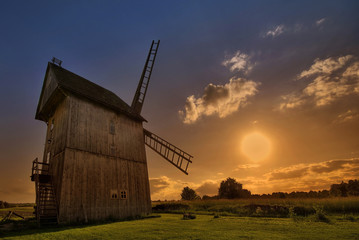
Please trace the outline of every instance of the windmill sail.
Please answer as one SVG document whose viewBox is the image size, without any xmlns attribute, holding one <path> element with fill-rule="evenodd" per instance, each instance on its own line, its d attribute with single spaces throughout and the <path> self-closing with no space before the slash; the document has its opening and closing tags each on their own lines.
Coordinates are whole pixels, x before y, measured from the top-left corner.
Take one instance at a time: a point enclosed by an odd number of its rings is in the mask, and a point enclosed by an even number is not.
<svg viewBox="0 0 359 240">
<path fill-rule="evenodd" d="M 152 42 L 150 50 L 143 70 L 137 89 L 131 106 L 133 112 L 136 113 L 140 114 L 143 104 L 147 90 L 155 60 L 160 41 L 158 40 L 157 42 L 153 41 Z"/>
<path fill-rule="evenodd" d="M 172 144 L 163 139 L 156 135 L 145 129 L 144 130 L 144 134 L 145 144 L 156 152 L 176 167 L 181 171 L 187 175 L 188 175 L 187 169 L 188 170 L 189 163 L 192 163 L 191 158 L 194 158 L 191 155 L 178 148 Z"/>
</svg>

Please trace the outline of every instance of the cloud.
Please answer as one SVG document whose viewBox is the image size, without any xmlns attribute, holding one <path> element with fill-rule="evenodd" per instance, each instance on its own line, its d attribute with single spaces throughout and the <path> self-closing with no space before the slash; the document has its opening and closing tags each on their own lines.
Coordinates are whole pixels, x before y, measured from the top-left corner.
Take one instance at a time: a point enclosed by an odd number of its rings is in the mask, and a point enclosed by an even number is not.
<svg viewBox="0 0 359 240">
<path fill-rule="evenodd" d="M 150 183 L 150 187 L 151 197 L 152 200 L 167 200 L 180 199 L 180 195 L 184 187 L 189 186 L 191 187 L 191 184 L 177 180 L 175 180 L 171 179 L 166 176 L 162 176 L 158 178 L 151 178 L 149 179 Z"/>
<path fill-rule="evenodd" d="M 359 178 L 359 158 L 351 158 L 349 159 L 335 159 L 316 163 L 298 164 L 287 167 L 280 168 L 272 170 L 264 174 L 261 178 L 251 176 L 244 178 L 237 177 L 236 180 L 242 184 L 244 188 L 249 190 L 253 193 L 269 193 L 281 191 L 285 192 L 298 191 L 318 190 L 329 189 L 331 184 L 338 182 Z M 207 195 L 217 195 L 221 180 L 206 179 L 199 183 L 189 182 L 185 182 L 167 177 L 166 175 L 161 177 L 150 179 L 151 195 L 151 200 L 179 200 L 183 188 L 188 186 L 196 191 L 200 196 Z M 244 169 L 247 168 L 257 167 L 256 165 L 246 164 L 238 166 Z"/>
<path fill-rule="evenodd" d="M 269 181 L 273 180 L 282 179 L 286 179 L 299 178 L 303 176 L 308 172 L 308 168 L 306 167 L 301 167 L 303 168 L 295 169 L 297 168 L 292 169 L 288 168 L 283 171 L 284 170 L 275 171 L 271 173 L 270 174 Z"/>
<path fill-rule="evenodd" d="M 333 160 L 317 164 L 313 164 L 311 167 L 311 171 L 315 173 L 328 173 L 345 169 L 350 170 L 352 170 L 352 167 L 357 166 L 355 167 L 359 167 L 359 159 L 343 159 L 339 160 Z"/>
<path fill-rule="evenodd" d="M 322 177 L 329 178 L 334 176 L 346 179 L 349 177 L 345 175 L 351 172 L 351 176 L 349 178 L 355 176 L 359 176 L 359 173 L 353 170 L 357 167 L 359 167 L 359 158 L 352 158 L 350 159 L 336 159 L 322 162 L 318 163 L 306 164 L 302 164 L 294 165 L 289 167 L 277 169 L 273 171 L 266 174 L 265 175 L 268 181 L 283 180 L 294 178 L 304 179 L 304 178 L 313 180 L 319 177 L 322 178 Z M 295 182 L 300 181 L 299 179 Z"/>
<path fill-rule="evenodd" d="M 208 180 L 204 182 L 194 190 L 201 196 L 206 195 L 212 196 L 218 194 L 219 182 Z"/>
<path fill-rule="evenodd" d="M 322 18 L 316 21 L 316 26 L 319 26 L 323 24 L 326 20 L 326 18 Z"/>
<path fill-rule="evenodd" d="M 234 171 L 245 170 L 253 168 L 257 168 L 261 166 L 258 164 L 254 164 L 254 163 L 252 164 L 242 164 L 237 166 L 234 170 Z"/>
<path fill-rule="evenodd" d="M 178 200 L 182 197 L 180 195 L 184 187 L 188 186 L 196 191 L 200 196 L 207 195 L 215 195 L 218 193 L 219 181 L 211 180 L 205 180 L 200 183 L 185 182 L 178 180 L 172 179 L 166 176 L 162 176 L 158 178 L 150 178 L 150 182 L 151 198 L 153 200 Z"/>
<path fill-rule="evenodd" d="M 241 107 L 245 106 L 248 102 L 248 98 L 256 94 L 258 90 L 259 83 L 250 80 L 246 80 L 241 78 L 237 78 L 233 77 L 228 81 L 230 82 L 223 85 L 215 85 L 211 83 L 204 89 L 204 93 L 201 97 L 197 98 L 193 95 L 188 97 L 187 98 L 184 111 L 179 111 L 179 113 L 183 118 L 183 123 L 190 124 L 195 122 L 203 116 L 218 115 L 221 119 L 237 111 Z"/>
<path fill-rule="evenodd" d="M 270 37 L 274 38 L 282 34 L 285 30 L 285 28 L 283 24 L 276 26 L 270 30 L 269 30 L 265 33 L 265 37 Z"/>
<path fill-rule="evenodd" d="M 308 69 L 303 71 L 297 76 L 297 80 L 301 80 L 312 79 L 301 92 L 293 93 L 282 96 L 283 101 L 280 105 L 279 108 L 283 110 L 298 107 L 306 103 L 313 103 L 317 106 L 322 106 L 327 105 L 344 96 L 359 93 L 359 62 L 351 55 L 334 58 L 328 58 L 323 60 L 317 59 L 314 62 Z"/>
<path fill-rule="evenodd" d="M 299 73 L 298 79 L 299 79 L 311 76 L 317 74 L 326 74 L 326 75 L 330 74 L 339 69 L 343 68 L 348 61 L 354 57 L 352 55 L 348 55 L 346 56 L 335 58 L 328 58 L 324 60 L 316 59 L 314 60 L 314 64 L 307 70 L 303 71 L 300 75 Z"/>
<path fill-rule="evenodd" d="M 162 178 L 151 178 L 150 181 L 150 190 L 151 194 L 153 194 L 157 193 L 166 188 L 170 185 L 169 179 L 165 177 L 160 177 Z"/>
<path fill-rule="evenodd" d="M 331 184 L 352 179 L 357 179 L 359 176 L 358 167 L 359 169 L 359 158 L 352 158 L 350 159 L 336 159 L 317 163 L 305 164 L 299 164 L 288 167 L 276 169 L 264 174 L 265 179 L 256 179 L 252 177 L 248 179 L 238 180 L 241 182 L 247 182 L 247 188 L 253 192 L 262 193 L 271 193 L 270 189 L 273 191 L 285 191 L 283 192 L 299 191 L 318 190 L 329 189 Z"/>
<path fill-rule="evenodd" d="M 226 66 L 232 72 L 243 72 L 246 74 L 251 71 L 254 65 L 250 60 L 251 58 L 250 56 L 244 53 L 242 53 L 239 51 L 237 51 L 234 55 L 230 57 L 226 57 L 226 58 L 222 63 L 222 65 Z"/>
<path fill-rule="evenodd" d="M 286 109 L 290 109 L 295 108 L 303 104 L 305 101 L 302 96 L 299 96 L 293 93 L 286 95 L 280 97 L 284 100 L 284 102 L 280 104 L 280 109 L 282 110 Z"/>
<path fill-rule="evenodd" d="M 338 115 L 336 119 L 335 119 L 333 123 L 343 123 L 352 121 L 356 119 L 358 119 L 359 115 L 359 113 L 355 110 L 349 110 L 344 113 Z"/>
</svg>

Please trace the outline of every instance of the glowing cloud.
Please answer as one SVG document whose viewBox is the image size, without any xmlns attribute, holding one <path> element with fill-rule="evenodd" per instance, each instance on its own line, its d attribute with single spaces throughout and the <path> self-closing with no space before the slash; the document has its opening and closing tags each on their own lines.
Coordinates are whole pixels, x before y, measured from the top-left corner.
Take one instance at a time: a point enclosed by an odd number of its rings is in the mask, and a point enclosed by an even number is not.
<svg viewBox="0 0 359 240">
<path fill-rule="evenodd" d="M 250 60 L 250 56 L 244 53 L 242 53 L 239 51 L 238 51 L 231 57 L 227 57 L 222 63 L 222 65 L 228 67 L 231 72 L 235 72 L 236 71 L 241 72 L 241 71 L 245 73 L 246 74 L 250 71 L 251 71 L 254 65 L 255 64 L 252 64 Z"/>
<path fill-rule="evenodd" d="M 335 123 L 343 123 L 352 121 L 358 118 L 359 118 L 359 113 L 355 110 L 349 110 L 344 113 L 338 115 L 334 122 Z"/>
<path fill-rule="evenodd" d="M 282 96 L 283 101 L 280 105 L 280 109 L 284 110 L 285 109 L 295 108 L 306 103 L 313 103 L 317 106 L 322 106 L 327 105 L 340 98 L 352 94 L 359 93 L 359 61 L 355 61 L 353 55 L 348 55 L 343 57 L 333 58 L 329 58 L 322 60 L 316 59 L 309 69 L 305 70 L 298 75 L 297 80 L 312 78 L 312 80 L 300 93 L 292 93 Z"/>
<path fill-rule="evenodd" d="M 204 93 L 201 97 L 197 98 L 193 95 L 188 97 L 187 98 L 184 111 L 179 111 L 179 113 L 183 118 L 183 123 L 190 124 L 195 122 L 203 116 L 218 115 L 221 119 L 235 112 L 242 106 L 246 105 L 248 102 L 248 97 L 255 95 L 258 91 L 257 88 L 259 84 L 253 81 L 240 78 L 231 78 L 229 82 L 224 85 L 215 85 L 211 83 L 204 89 Z"/>
<path fill-rule="evenodd" d="M 348 61 L 354 56 L 350 55 L 347 55 L 347 56 L 336 58 L 328 58 L 324 60 L 316 59 L 314 60 L 314 64 L 307 70 L 303 71 L 298 77 L 298 79 L 311 76 L 315 74 L 330 74 L 339 69 L 343 68 Z"/>
</svg>

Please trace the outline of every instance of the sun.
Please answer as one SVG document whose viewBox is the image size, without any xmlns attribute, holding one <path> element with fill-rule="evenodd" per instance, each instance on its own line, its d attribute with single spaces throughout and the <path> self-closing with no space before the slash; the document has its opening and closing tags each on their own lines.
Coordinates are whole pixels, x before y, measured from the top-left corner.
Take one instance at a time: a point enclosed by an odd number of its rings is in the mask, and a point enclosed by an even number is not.
<svg viewBox="0 0 359 240">
<path fill-rule="evenodd" d="M 258 132 L 254 132 L 247 135 L 242 139 L 241 144 L 241 150 L 243 154 L 252 160 L 257 161 L 263 160 L 264 159 L 269 155 L 271 146 L 269 139 L 264 135 Z"/>
</svg>

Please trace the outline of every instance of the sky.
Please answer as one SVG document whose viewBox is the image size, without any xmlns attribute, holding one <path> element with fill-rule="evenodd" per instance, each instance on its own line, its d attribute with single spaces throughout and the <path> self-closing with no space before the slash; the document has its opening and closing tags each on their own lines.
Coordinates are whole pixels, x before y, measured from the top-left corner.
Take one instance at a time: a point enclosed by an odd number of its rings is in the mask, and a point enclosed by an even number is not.
<svg viewBox="0 0 359 240">
<path fill-rule="evenodd" d="M 359 178 L 359 1 L 353 1 L 104 1 L 6 1 L 0 1 L 0 113 L 0 200 L 11 202 L 35 202 L 34 184 L 30 179 L 32 160 L 41 156 L 45 142 L 46 123 L 34 119 L 48 60 L 55 57 L 63 61 L 63 67 L 110 90 L 130 105 L 152 40 L 161 40 L 142 114 L 148 121 L 144 127 L 193 155 L 188 177 L 150 150 L 146 149 L 152 201 L 179 199 L 182 188 L 188 186 L 196 190 L 199 195 L 216 195 L 220 182 L 229 177 L 235 178 L 254 194 L 328 189 L 334 183 Z"/>
</svg>

